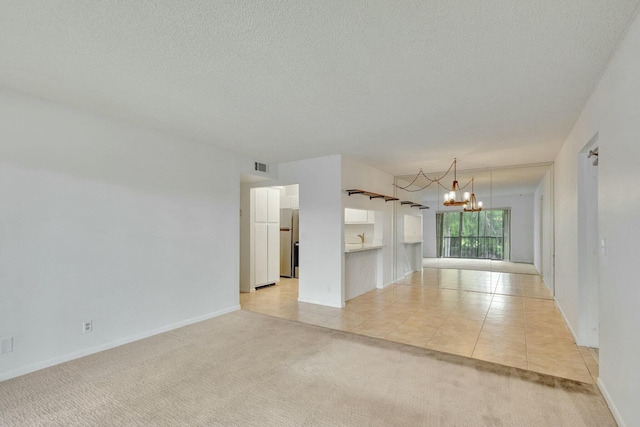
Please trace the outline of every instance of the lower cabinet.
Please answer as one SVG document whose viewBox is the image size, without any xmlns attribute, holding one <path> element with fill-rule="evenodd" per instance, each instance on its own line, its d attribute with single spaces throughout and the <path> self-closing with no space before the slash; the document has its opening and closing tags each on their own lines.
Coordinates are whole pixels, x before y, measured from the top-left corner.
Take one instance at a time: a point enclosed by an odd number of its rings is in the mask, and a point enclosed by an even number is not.
<svg viewBox="0 0 640 427">
<path fill-rule="evenodd" d="M 254 286 L 260 286 L 277 282 L 279 281 L 280 274 L 279 255 L 280 247 L 279 240 L 280 236 L 279 229 L 279 224 L 271 223 L 254 223 L 255 242 L 254 247 L 255 252 L 254 256 L 255 280 Z"/>
</svg>

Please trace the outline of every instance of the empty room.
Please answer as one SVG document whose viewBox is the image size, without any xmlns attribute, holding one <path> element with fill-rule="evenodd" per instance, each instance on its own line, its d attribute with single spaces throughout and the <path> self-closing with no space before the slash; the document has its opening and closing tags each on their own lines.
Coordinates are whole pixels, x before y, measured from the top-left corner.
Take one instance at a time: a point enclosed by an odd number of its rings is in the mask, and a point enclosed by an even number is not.
<svg viewBox="0 0 640 427">
<path fill-rule="evenodd" d="M 640 346 L 637 274 L 640 199 L 632 190 L 640 178 L 640 0 L 494 1 L 205 1 L 107 2 L 0 0 L 0 426 L 60 425 L 204 425 L 640 426 Z"/>
</svg>

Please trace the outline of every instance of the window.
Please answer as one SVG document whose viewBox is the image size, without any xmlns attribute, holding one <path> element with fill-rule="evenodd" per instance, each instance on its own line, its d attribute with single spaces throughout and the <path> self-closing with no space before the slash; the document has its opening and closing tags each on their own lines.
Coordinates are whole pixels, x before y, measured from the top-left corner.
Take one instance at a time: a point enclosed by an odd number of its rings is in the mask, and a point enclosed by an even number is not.
<svg viewBox="0 0 640 427">
<path fill-rule="evenodd" d="M 485 210 L 478 212 L 441 212 L 436 214 L 436 232 L 438 257 L 472 258 L 502 260 L 510 258 L 509 236 L 510 232 L 510 210 L 506 209 L 498 210 Z"/>
</svg>

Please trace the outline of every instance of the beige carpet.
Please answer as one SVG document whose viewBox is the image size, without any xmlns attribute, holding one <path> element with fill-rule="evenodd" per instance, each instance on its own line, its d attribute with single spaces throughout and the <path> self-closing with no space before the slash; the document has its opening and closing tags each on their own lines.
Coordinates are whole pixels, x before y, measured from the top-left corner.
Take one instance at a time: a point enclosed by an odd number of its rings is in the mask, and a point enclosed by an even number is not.
<svg viewBox="0 0 640 427">
<path fill-rule="evenodd" d="M 59 426 L 109 426 L 128 425 L 182 426 L 197 425 L 278 426 L 596 426 L 614 426 L 615 422 L 596 387 L 474 360 L 275 318 L 245 311 L 240 311 L 21 377 L 0 383 L 0 426 L 54 425 Z"/>
</svg>

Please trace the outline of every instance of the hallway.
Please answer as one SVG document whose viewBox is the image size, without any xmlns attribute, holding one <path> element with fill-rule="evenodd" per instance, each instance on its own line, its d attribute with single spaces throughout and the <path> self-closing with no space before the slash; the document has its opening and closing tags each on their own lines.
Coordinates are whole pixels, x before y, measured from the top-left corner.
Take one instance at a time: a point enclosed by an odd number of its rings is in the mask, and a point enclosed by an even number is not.
<svg viewBox="0 0 640 427">
<path fill-rule="evenodd" d="M 348 301 L 343 309 L 298 302 L 298 281 L 282 278 L 279 284 L 240 295 L 241 305 L 243 309 L 273 316 L 455 354 L 593 384 L 598 377 L 598 366 L 590 350 L 576 345 L 548 290 L 538 275 L 534 275 L 453 269 L 427 268 L 423 272 L 410 275 L 382 290 L 375 290 Z"/>
</svg>

